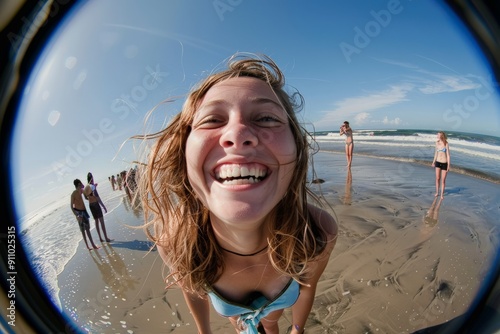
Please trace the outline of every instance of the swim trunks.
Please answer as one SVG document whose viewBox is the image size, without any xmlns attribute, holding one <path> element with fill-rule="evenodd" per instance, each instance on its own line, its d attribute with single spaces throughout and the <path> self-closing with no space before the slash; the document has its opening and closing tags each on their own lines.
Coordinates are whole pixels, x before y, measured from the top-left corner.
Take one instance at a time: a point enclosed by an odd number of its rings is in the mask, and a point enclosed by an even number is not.
<svg viewBox="0 0 500 334">
<path fill-rule="evenodd" d="M 96 219 L 103 217 L 103 214 L 99 203 L 97 202 L 92 202 L 94 203 L 89 203 L 89 207 L 91 211 L 93 218 Z"/>
<path fill-rule="evenodd" d="M 448 168 L 448 163 L 444 163 L 436 161 L 435 164 L 435 168 L 440 168 L 442 170 L 447 170 Z"/>
<path fill-rule="evenodd" d="M 90 217 L 87 211 L 86 210 L 82 210 L 74 209 L 75 213 L 76 211 L 76 216 L 79 224 L 80 230 L 82 233 L 86 230 L 90 228 L 89 219 Z"/>
<path fill-rule="evenodd" d="M 258 334 L 257 326 L 262 318 L 264 318 L 272 312 L 290 307 L 297 301 L 300 291 L 300 285 L 294 280 L 292 278 L 279 294 L 273 300 L 268 300 L 265 296 L 261 295 L 246 305 L 232 302 L 230 302 L 213 290 L 207 293 L 215 310 L 221 315 L 225 317 L 239 316 L 238 323 L 242 324 L 244 329 L 244 330 L 239 333 Z"/>
</svg>

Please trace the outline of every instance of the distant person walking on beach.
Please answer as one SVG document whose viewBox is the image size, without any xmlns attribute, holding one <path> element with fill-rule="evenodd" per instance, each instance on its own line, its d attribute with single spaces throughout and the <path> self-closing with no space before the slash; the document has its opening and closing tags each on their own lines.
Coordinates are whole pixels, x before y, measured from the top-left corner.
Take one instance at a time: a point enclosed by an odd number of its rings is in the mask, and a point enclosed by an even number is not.
<svg viewBox="0 0 500 334">
<path fill-rule="evenodd" d="M 441 198 L 445 197 L 444 196 L 445 187 L 447 174 L 450 168 L 450 152 L 449 145 L 447 139 L 447 135 L 443 131 L 437 132 L 437 138 L 434 157 L 432 165 L 435 169 L 435 196 L 437 197 L 439 194 L 440 185 L 441 187 Z"/>
<path fill-rule="evenodd" d="M 101 242 L 108 242 L 113 241 L 108 238 L 104 221 L 103 214 L 101 207 L 107 212 L 107 210 L 104 204 L 98 194 L 97 189 L 97 183 L 94 183 L 93 175 L 89 172 L 87 176 L 88 182 L 87 186 L 85 186 L 84 193 L 85 197 L 89 202 L 89 207 L 91 211 L 92 215 L 95 220 L 96 228 Z M 101 227 L 104 235 L 104 239 L 102 238 L 101 233 Z"/>
<path fill-rule="evenodd" d="M 113 191 L 115 191 L 116 184 L 116 180 L 114 175 L 112 175 L 110 179 L 110 180 L 112 187 Z"/>
<path fill-rule="evenodd" d="M 145 138 L 158 139 L 149 156 L 149 161 L 139 179 L 149 236 L 157 244 L 159 252 L 169 269 L 167 285 L 177 284 L 181 287 L 188 306 L 195 320 L 199 333 L 211 333 L 209 300 L 218 313 L 228 318 L 239 333 L 279 333 L 278 322 L 285 308 L 292 307 L 290 334 L 302 333 L 313 304 L 317 283 L 327 264 L 337 238 L 337 224 L 330 214 L 311 203 L 317 199 L 307 187 L 309 147 L 307 133 L 298 122 L 295 113 L 302 100 L 299 94 L 289 96 L 284 89 L 284 77 L 277 65 L 268 57 L 258 58 L 236 57 L 229 60 L 228 69 L 211 75 L 190 93 L 181 111 L 163 131 Z"/>
<path fill-rule="evenodd" d="M 120 175 L 121 174 L 117 174 L 116 180 L 118 187 L 119 190 L 122 190 L 122 179 Z"/>
<path fill-rule="evenodd" d="M 93 241 L 90 230 L 90 225 L 89 220 L 90 216 L 86 210 L 82 197 L 84 187 L 82 183 L 78 178 L 73 181 L 75 188 L 71 195 L 70 206 L 73 213 L 74 213 L 79 225 L 79 227 L 88 250 L 97 249 L 100 247 L 96 246 Z M 90 241 L 92 248 L 88 245 L 87 236 Z"/>
<path fill-rule="evenodd" d="M 345 135 L 345 150 L 347 163 L 347 167 L 351 168 L 353 149 L 354 149 L 353 134 L 352 128 L 350 126 L 348 121 L 344 121 L 343 125 L 340 128 L 340 135 Z"/>
</svg>

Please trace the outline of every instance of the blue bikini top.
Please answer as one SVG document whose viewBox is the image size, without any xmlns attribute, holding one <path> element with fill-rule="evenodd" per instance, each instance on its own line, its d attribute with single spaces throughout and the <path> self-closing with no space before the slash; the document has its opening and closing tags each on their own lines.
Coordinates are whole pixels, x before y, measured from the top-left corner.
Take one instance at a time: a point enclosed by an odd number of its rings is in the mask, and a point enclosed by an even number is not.
<svg viewBox="0 0 500 334">
<path fill-rule="evenodd" d="M 443 149 L 438 149 L 435 151 L 442 152 L 446 152 L 446 147 L 441 148 Z"/>
<path fill-rule="evenodd" d="M 239 316 L 238 322 L 244 324 L 245 330 L 240 333 L 258 333 L 257 326 L 261 318 L 265 317 L 270 313 L 276 310 L 284 309 L 292 306 L 298 299 L 300 291 L 300 286 L 295 280 L 291 279 L 288 283 L 278 295 L 273 300 L 268 300 L 265 296 L 261 295 L 253 300 L 248 304 L 241 304 L 229 301 L 223 297 L 214 290 L 208 292 L 208 295 L 215 310 L 221 315 L 225 317 Z"/>
</svg>

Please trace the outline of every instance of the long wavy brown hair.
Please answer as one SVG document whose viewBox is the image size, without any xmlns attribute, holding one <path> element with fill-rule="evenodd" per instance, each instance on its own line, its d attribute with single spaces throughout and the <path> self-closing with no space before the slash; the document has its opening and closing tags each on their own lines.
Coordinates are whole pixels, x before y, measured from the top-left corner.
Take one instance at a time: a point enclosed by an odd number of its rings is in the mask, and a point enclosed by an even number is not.
<svg viewBox="0 0 500 334">
<path fill-rule="evenodd" d="M 296 147 L 295 167 L 288 190 L 283 198 L 269 214 L 271 237 L 268 241 L 269 247 L 268 253 L 270 261 L 276 270 L 300 282 L 307 276 L 308 272 L 306 264 L 320 255 L 325 247 L 327 238 L 325 233 L 310 216 L 307 206 L 308 199 L 318 199 L 307 187 L 307 176 L 310 153 L 309 134 L 298 122 L 296 114 L 303 106 L 303 97 L 297 92 L 289 95 L 285 90 L 285 77 L 278 67 L 268 56 L 245 56 L 237 55 L 230 58 L 227 63 L 227 69 L 209 76 L 190 92 L 181 110 L 162 131 L 140 137 L 144 139 L 152 139 L 157 140 L 148 153 L 147 163 L 142 169 L 139 188 L 139 192 L 144 210 L 146 234 L 164 251 L 168 260 L 166 264 L 171 273 L 165 279 L 172 284 L 179 283 L 185 289 L 192 292 L 205 293 L 215 283 L 224 269 L 223 257 L 211 226 L 209 210 L 197 197 L 188 179 L 185 152 L 185 146 L 198 105 L 209 89 L 219 82 L 236 77 L 250 77 L 262 80 L 269 84 L 287 112 Z"/>
<path fill-rule="evenodd" d="M 438 131 L 439 132 L 437 133 L 441 135 L 441 139 L 445 145 L 448 143 L 448 139 L 446 133 L 443 131 Z"/>
</svg>

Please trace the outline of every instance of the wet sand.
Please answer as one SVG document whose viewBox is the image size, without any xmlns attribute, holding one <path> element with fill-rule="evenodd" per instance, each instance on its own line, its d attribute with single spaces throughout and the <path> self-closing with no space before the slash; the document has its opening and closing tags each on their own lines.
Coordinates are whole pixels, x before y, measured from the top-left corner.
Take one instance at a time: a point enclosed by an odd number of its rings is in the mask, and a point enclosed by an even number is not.
<svg viewBox="0 0 500 334">
<path fill-rule="evenodd" d="M 321 191 L 334 210 L 339 223 L 339 237 L 329 263 L 318 285 L 317 294 L 306 328 L 308 333 L 409 333 L 452 320 L 467 310 L 487 272 L 493 255 L 498 249 L 499 241 L 498 220 L 500 196 L 499 185 L 451 172 L 448 176 L 445 199 L 434 198 L 434 170 L 430 167 L 373 158 L 354 157 L 351 174 L 345 166 L 345 157 L 341 154 L 321 152 L 314 156 L 317 178 L 324 179 L 324 183 L 311 185 L 315 191 Z M 59 276 L 60 297 L 64 312 L 74 321 L 74 326 L 95 333 L 196 333 L 196 328 L 179 289 L 164 289 L 161 259 L 155 250 L 149 251 L 150 246 L 142 230 L 130 228 L 125 225 L 140 226 L 141 212 L 133 212 L 125 199 L 124 204 L 105 217 L 110 236 L 116 240 L 96 251 L 87 251 L 82 240 L 77 253 Z M 212 329 L 214 333 L 235 333 L 228 321 L 218 315 L 211 309 Z M 288 309 L 280 321 L 283 334 L 290 325 L 291 313 Z"/>
</svg>

